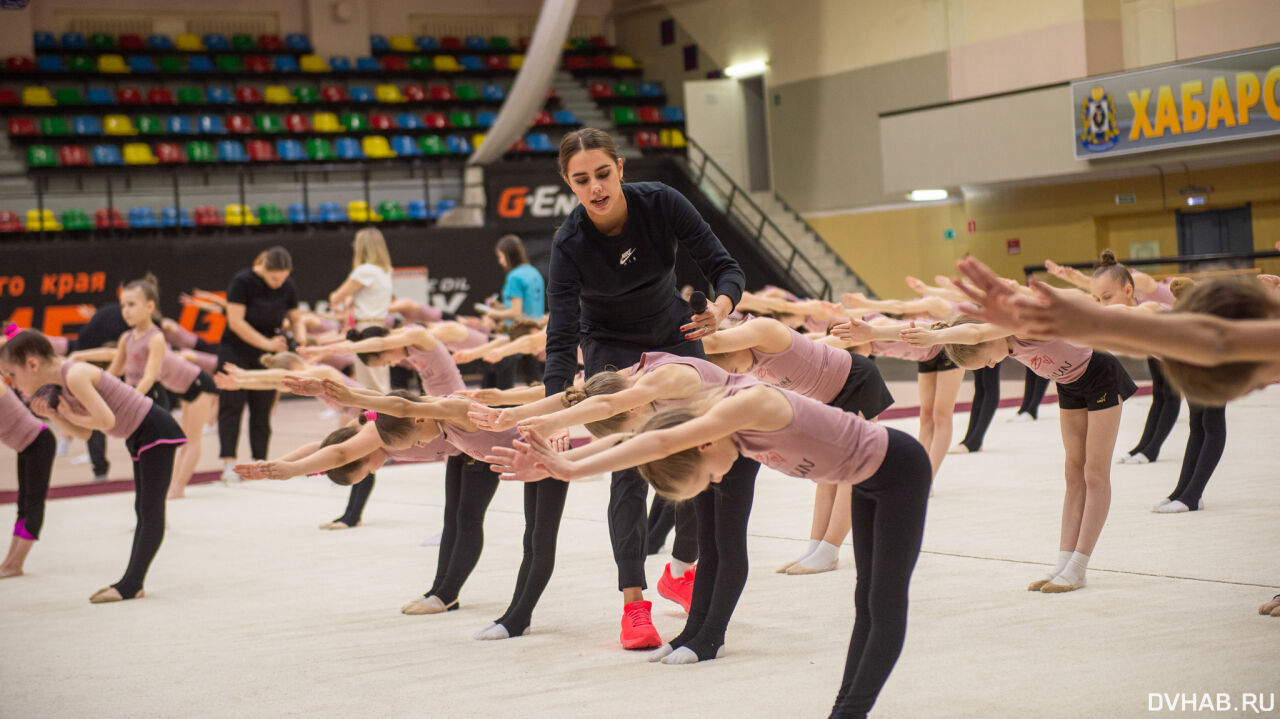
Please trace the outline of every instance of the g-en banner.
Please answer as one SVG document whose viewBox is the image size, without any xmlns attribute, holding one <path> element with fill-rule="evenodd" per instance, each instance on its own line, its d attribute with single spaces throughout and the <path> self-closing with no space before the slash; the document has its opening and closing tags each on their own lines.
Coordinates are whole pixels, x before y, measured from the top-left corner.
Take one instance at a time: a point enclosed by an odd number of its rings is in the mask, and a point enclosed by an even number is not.
<svg viewBox="0 0 1280 719">
<path fill-rule="evenodd" d="M 1075 158 L 1088 159 L 1275 134 L 1280 134 L 1280 44 L 1263 48 L 1130 72 L 1085 79 L 1072 83 Z"/>
</svg>

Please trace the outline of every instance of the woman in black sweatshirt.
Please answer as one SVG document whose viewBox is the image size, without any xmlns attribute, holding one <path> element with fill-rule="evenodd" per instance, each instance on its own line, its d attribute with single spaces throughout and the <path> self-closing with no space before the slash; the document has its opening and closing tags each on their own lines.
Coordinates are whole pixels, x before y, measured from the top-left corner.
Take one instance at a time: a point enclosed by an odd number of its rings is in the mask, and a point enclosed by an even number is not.
<svg viewBox="0 0 1280 719">
<path fill-rule="evenodd" d="M 548 396 L 560 392 L 573 381 L 580 346 L 588 377 L 603 370 L 631 366 L 646 352 L 655 351 L 704 358 L 701 338 L 713 332 L 739 301 L 746 282 L 742 271 L 686 197 L 661 182 L 622 184 L 623 163 L 610 137 L 599 129 L 585 128 L 564 136 L 559 151 L 559 172 L 581 202 L 558 230 L 553 244 L 547 293 L 550 316 L 547 333 L 545 384 Z M 643 601 L 647 526 L 646 485 L 635 469 L 613 474 L 608 519 L 624 604 L 621 641 L 626 649 L 658 647 L 662 642 L 650 620 L 651 603 Z M 698 548 L 693 508 L 679 507 L 671 562 L 659 584 L 659 593 L 689 609 Z M 695 316 L 676 288 L 675 267 L 677 246 L 683 246 L 712 285 L 714 301 Z M 540 491 L 564 493 L 565 483 L 553 480 L 536 483 Z M 691 614 L 686 633 L 695 631 L 698 618 Z M 739 494 L 749 503 L 752 488 L 743 486 Z"/>
</svg>

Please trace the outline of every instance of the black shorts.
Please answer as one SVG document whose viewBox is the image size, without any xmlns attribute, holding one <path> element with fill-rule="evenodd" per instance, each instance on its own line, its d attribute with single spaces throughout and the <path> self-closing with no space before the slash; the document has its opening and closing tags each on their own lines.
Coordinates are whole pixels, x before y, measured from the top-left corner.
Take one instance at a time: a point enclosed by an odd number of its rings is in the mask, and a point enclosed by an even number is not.
<svg viewBox="0 0 1280 719">
<path fill-rule="evenodd" d="M 958 369 L 957 365 L 951 361 L 945 350 L 940 352 L 933 359 L 917 363 L 918 373 L 932 373 L 951 370 Z"/>
<path fill-rule="evenodd" d="M 843 386 L 836 396 L 829 404 L 845 411 L 861 414 L 865 419 L 872 419 L 893 404 L 894 400 L 875 364 L 871 359 L 855 353 L 851 353 L 852 364 L 848 376 Z"/>
<path fill-rule="evenodd" d="M 154 404 L 139 426 L 125 441 L 130 457 L 135 461 L 147 450 L 160 445 L 174 445 L 186 443 L 187 439 L 179 426 L 168 412 Z"/>
<path fill-rule="evenodd" d="M 196 401 L 202 393 L 207 393 L 217 395 L 218 391 L 212 378 L 207 373 L 202 370 L 192 381 L 186 392 L 179 394 L 170 390 L 168 391 L 171 399 L 171 407 L 176 407 L 179 401 L 192 402 Z"/>
<path fill-rule="evenodd" d="M 1083 375 L 1075 381 L 1067 384 L 1057 383 L 1060 409 L 1097 411 L 1116 406 L 1136 392 L 1137 386 L 1117 359 L 1108 353 L 1094 351 Z"/>
</svg>

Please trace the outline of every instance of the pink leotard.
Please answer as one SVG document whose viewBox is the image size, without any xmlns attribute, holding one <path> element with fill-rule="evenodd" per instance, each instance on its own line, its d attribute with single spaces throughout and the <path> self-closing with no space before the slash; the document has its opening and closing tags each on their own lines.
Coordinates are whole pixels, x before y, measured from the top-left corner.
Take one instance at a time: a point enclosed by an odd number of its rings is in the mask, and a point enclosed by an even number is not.
<svg viewBox="0 0 1280 719">
<path fill-rule="evenodd" d="M 1037 375 L 1064 384 L 1069 384 L 1079 379 L 1085 373 L 1092 355 L 1092 349 L 1060 340 L 1025 340 L 1011 335 L 1008 339 L 1011 350 L 1010 356 L 1030 369 Z"/>
<path fill-rule="evenodd" d="M 754 361 L 750 374 L 761 381 L 816 399 L 824 403 L 832 401 L 843 387 L 848 377 L 852 363 L 850 352 L 819 342 L 812 341 L 791 329 L 791 341 L 786 350 L 773 354 L 751 349 Z"/>
<path fill-rule="evenodd" d="M 821 483 L 856 484 L 869 478 L 879 470 L 887 452 L 888 432 L 884 426 L 864 420 L 857 415 L 786 390 L 776 390 L 782 392 L 791 405 L 793 416 L 787 427 L 773 431 L 743 430 L 733 433 L 730 438 L 742 454 L 789 476 L 804 478 Z M 739 386 L 728 389 L 727 396 L 731 396 L 749 387 Z"/>
<path fill-rule="evenodd" d="M 494 432 L 483 430 L 468 432 L 461 429 L 446 421 L 440 421 L 439 425 L 441 429 L 443 439 L 451 445 L 476 460 L 483 460 L 485 456 L 491 454 L 491 449 L 496 446 L 510 447 L 513 441 L 519 438 L 519 433 L 514 427 L 500 432 Z"/>
<path fill-rule="evenodd" d="M 442 435 L 423 446 L 415 446 L 400 450 L 386 450 L 389 457 L 397 461 L 416 462 L 429 462 L 442 461 L 448 457 L 458 454 L 459 450 Z"/>
<path fill-rule="evenodd" d="M 179 349 L 194 349 L 197 344 L 197 337 L 194 333 L 174 323 L 166 326 L 172 329 L 166 329 L 164 324 L 162 327 L 166 341 L 172 346 Z"/>
<path fill-rule="evenodd" d="M 710 362 L 699 358 L 687 357 L 658 352 L 649 352 L 641 354 L 641 361 L 630 368 L 633 375 L 642 370 L 649 372 L 666 365 L 682 365 L 690 367 L 698 372 L 704 390 L 729 387 L 747 384 L 755 384 L 756 380 L 752 376 L 731 374 Z M 652 405 L 657 412 L 669 407 L 686 403 L 690 398 L 685 398 L 653 400 Z"/>
<path fill-rule="evenodd" d="M 167 390 L 179 394 L 186 393 L 195 379 L 199 374 L 202 368 L 182 358 L 173 351 L 166 351 L 156 381 Z M 125 381 L 130 385 L 136 387 L 142 379 L 149 356 L 149 343 L 152 336 L 162 331 L 157 327 L 153 327 L 138 338 L 135 334 L 132 330 L 125 333 L 124 338 L 126 356 Z"/>
<path fill-rule="evenodd" d="M 0 443 L 17 452 L 24 451 L 46 426 L 39 418 L 35 416 L 19 398 L 14 390 L 8 389 L 0 398 Z"/>
<path fill-rule="evenodd" d="M 424 393 L 436 396 L 445 396 L 465 390 L 465 385 L 450 353 L 443 343 L 437 341 L 433 351 L 422 350 L 412 345 L 406 346 L 406 359 L 419 375 Z"/>
<path fill-rule="evenodd" d="M 871 341 L 871 355 L 888 357 L 910 361 L 925 362 L 936 358 L 943 350 L 942 345 L 934 345 L 923 347 L 919 347 L 896 341 Z"/>
<path fill-rule="evenodd" d="M 446 342 L 445 345 L 451 352 L 479 347 L 490 341 L 490 336 L 486 333 L 473 327 L 466 326 L 467 334 L 466 338 L 457 342 Z"/>
<path fill-rule="evenodd" d="M 139 393 L 130 386 L 105 372 L 101 372 L 96 389 L 115 416 L 115 424 L 110 428 L 101 431 L 110 436 L 126 440 L 136 431 L 154 404 L 150 398 Z M 80 412 L 86 412 L 84 405 L 74 397 L 66 387 L 66 376 L 69 369 L 76 362 L 64 362 L 61 372 L 64 391 L 61 396 L 61 401 L 69 402 L 71 407 Z"/>
</svg>

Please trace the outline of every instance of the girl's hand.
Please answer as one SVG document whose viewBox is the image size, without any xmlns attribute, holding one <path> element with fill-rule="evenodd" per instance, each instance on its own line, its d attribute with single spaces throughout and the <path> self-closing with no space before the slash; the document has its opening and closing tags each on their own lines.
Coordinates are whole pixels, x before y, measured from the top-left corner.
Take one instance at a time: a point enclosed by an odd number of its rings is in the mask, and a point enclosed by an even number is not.
<svg viewBox="0 0 1280 719">
<path fill-rule="evenodd" d="M 864 293 L 855 292 L 853 293 L 844 293 L 841 298 L 843 305 L 853 307 L 860 306 L 865 303 L 867 299 Z"/>
<path fill-rule="evenodd" d="M 233 467 L 233 471 L 244 480 L 258 480 L 265 479 L 264 465 L 268 463 L 261 461 L 255 461 L 257 462 L 237 464 Z"/>
<path fill-rule="evenodd" d="M 324 358 L 330 354 L 326 346 L 298 346 L 295 351 L 304 359 L 312 361 Z"/>
<path fill-rule="evenodd" d="M 521 434 L 527 445 L 538 466 L 543 469 L 551 476 L 565 481 L 569 481 L 575 478 L 576 464 L 557 451 L 547 440 L 531 429 L 521 428 Z"/>
<path fill-rule="evenodd" d="M 59 413 L 51 407 L 43 397 L 32 397 L 29 402 L 28 407 L 33 413 L 42 418 L 47 419 Z"/>
<path fill-rule="evenodd" d="M 921 295 L 926 290 L 926 286 L 924 282 L 918 278 L 909 275 L 905 277 L 906 285 L 912 290 Z"/>
<path fill-rule="evenodd" d="M 1047 272 L 1051 275 L 1065 280 L 1069 280 L 1070 268 L 1064 267 L 1050 260 L 1046 259 L 1044 262 Z"/>
<path fill-rule="evenodd" d="M 967 258 L 957 263 L 965 279 L 956 285 L 973 301 L 961 305 L 959 310 L 982 321 L 1018 331 L 1022 331 L 1021 322 L 1013 312 L 1014 302 L 1019 296 L 1014 288 L 980 262 L 971 258 Z"/>
<path fill-rule="evenodd" d="M 490 450 L 492 454 L 485 456 L 484 461 L 490 464 L 491 469 L 499 475 L 500 480 L 528 482 L 540 481 L 550 476 L 546 469 L 539 463 L 526 442 L 515 440 L 512 447 L 505 447 L 495 446 Z"/>
<path fill-rule="evenodd" d="M 255 463 L 256 467 L 256 472 L 260 474 L 262 479 L 281 480 L 288 479 L 296 475 L 296 471 L 291 463 L 280 461 L 260 461 Z"/>
<path fill-rule="evenodd" d="M 483 405 L 487 408 L 502 401 L 502 397 L 501 390 L 487 388 L 483 389 L 466 390 L 458 392 L 457 394 L 472 399 L 476 404 Z"/>
<path fill-rule="evenodd" d="M 265 351 L 275 353 L 282 353 L 288 351 L 288 343 L 286 338 L 280 335 L 276 335 L 268 340 Z"/>
<path fill-rule="evenodd" d="M 324 395 L 325 391 L 323 381 L 317 378 L 291 374 L 283 377 L 281 381 L 281 387 L 292 394 L 300 396 L 317 397 Z"/>
<path fill-rule="evenodd" d="M 901 341 L 912 346 L 921 347 L 930 347 L 937 344 L 935 331 L 919 327 L 909 326 L 901 330 L 899 334 Z"/>
<path fill-rule="evenodd" d="M 216 387 L 221 390 L 232 391 L 240 390 L 240 385 L 237 378 L 225 372 L 218 372 L 213 377 Z"/>
<path fill-rule="evenodd" d="M 496 409 L 474 402 L 468 412 L 468 419 L 479 428 L 488 431 L 502 431 L 517 425 L 517 421 L 513 414 L 506 410 Z"/>
<path fill-rule="evenodd" d="M 1043 338 L 1076 338 L 1087 337 L 1107 319 L 1105 308 L 1099 305 L 1084 293 L 1054 288 L 1038 280 L 1033 280 L 1031 285 L 1037 297 L 1016 297 L 1011 303 L 1020 333 Z"/>
<path fill-rule="evenodd" d="M 452 358 L 456 365 L 466 364 L 474 361 L 480 357 L 472 350 L 459 350 L 452 353 Z"/>
<path fill-rule="evenodd" d="M 483 360 L 487 363 L 492 364 L 497 364 L 505 357 L 495 350 L 487 353 L 483 356 Z"/>
<path fill-rule="evenodd" d="M 325 396 L 329 399 L 345 406 L 355 407 L 360 405 L 355 403 L 355 396 L 348 387 L 344 384 L 331 379 L 324 379 L 322 382 Z"/>
<path fill-rule="evenodd" d="M 545 416 L 539 416 L 520 420 L 516 425 L 522 435 L 528 432 L 532 432 L 539 436 L 545 437 L 558 436 L 559 432 L 555 430 L 550 421 Z M 552 432 L 557 432 L 557 435 L 553 435 Z M 567 433 L 567 429 L 562 431 Z"/>
<path fill-rule="evenodd" d="M 857 319 L 850 317 L 847 322 L 841 323 L 832 327 L 831 334 L 839 339 L 856 344 L 861 344 L 872 340 L 872 326 Z"/>
<path fill-rule="evenodd" d="M 558 453 L 566 452 L 572 449 L 569 432 L 570 431 L 566 428 L 547 437 L 547 443 Z"/>
</svg>

